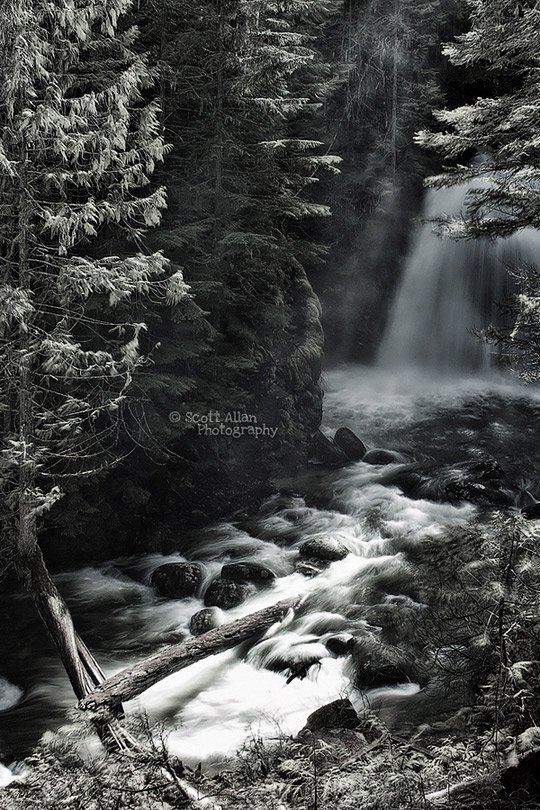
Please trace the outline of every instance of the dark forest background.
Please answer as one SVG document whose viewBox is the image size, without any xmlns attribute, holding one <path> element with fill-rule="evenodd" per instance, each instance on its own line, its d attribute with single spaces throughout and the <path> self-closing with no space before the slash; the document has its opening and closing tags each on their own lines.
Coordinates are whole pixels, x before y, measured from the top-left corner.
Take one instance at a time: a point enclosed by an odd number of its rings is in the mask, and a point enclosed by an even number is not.
<svg viewBox="0 0 540 810">
<path fill-rule="evenodd" d="M 136 45 L 154 67 L 161 122 L 169 150 L 154 179 L 168 188 L 168 205 L 160 226 L 146 236 L 147 246 L 168 256 L 181 269 L 192 293 L 173 309 L 145 311 L 153 365 L 140 372 L 130 399 L 130 463 L 86 487 L 71 483 L 72 492 L 53 516 L 42 542 L 52 564 L 134 548 L 166 548 L 170 523 L 180 516 L 185 526 L 195 526 L 269 493 L 275 480 L 303 466 L 321 417 L 320 375 L 323 362 L 370 361 L 382 335 L 388 303 L 398 281 L 413 219 L 419 214 L 424 178 L 438 166 L 435 156 L 414 144 L 414 132 L 433 125 L 432 108 L 477 94 L 482 78 L 452 69 L 439 44 L 466 29 L 468 22 L 460 3 L 404 0 L 262 3 L 139 1 L 123 25 L 137 24 L 140 32 Z M 217 407 L 222 412 L 238 409 L 277 429 L 276 440 L 234 441 L 196 436 L 187 429 L 186 413 L 207 413 Z"/>
</svg>

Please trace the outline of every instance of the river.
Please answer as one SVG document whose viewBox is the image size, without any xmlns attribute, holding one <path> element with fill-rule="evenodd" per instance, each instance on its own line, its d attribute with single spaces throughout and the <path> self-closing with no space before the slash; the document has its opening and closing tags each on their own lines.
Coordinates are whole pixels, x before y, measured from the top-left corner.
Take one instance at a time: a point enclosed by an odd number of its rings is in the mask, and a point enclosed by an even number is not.
<svg viewBox="0 0 540 810">
<path fill-rule="evenodd" d="M 401 549 L 484 517 L 484 511 L 470 502 L 442 503 L 407 496 L 386 481 L 389 468 L 357 462 L 336 470 L 312 464 L 307 473 L 286 485 L 254 514 L 239 514 L 195 533 L 178 532 L 178 551 L 171 555 L 148 554 L 117 559 L 59 574 L 56 579 L 72 610 L 75 623 L 108 675 L 167 644 L 187 637 L 190 617 L 203 606 L 202 591 L 226 562 L 248 560 L 265 564 L 278 576 L 270 588 L 251 592 L 245 603 L 225 613 L 228 621 L 289 596 L 305 595 L 302 611 L 261 642 L 205 660 L 149 689 L 132 709 L 142 707 L 153 721 L 163 722 L 169 733 L 169 747 L 185 761 L 216 763 L 235 752 L 250 735 L 297 734 L 313 710 L 339 697 L 350 696 L 353 702 L 366 701 L 402 722 L 426 710 L 424 688 L 409 679 L 362 692 L 353 682 L 350 658 L 326 656 L 305 678 L 286 683 L 288 673 L 276 671 L 275 660 L 290 660 L 321 647 L 329 633 L 347 633 L 359 640 L 378 631 L 366 620 L 363 605 L 367 597 L 399 612 L 410 598 L 405 584 L 412 573 Z M 330 436 L 340 426 L 349 426 L 370 446 L 402 450 L 431 469 L 494 456 L 512 481 L 528 480 L 527 489 L 539 494 L 534 478 L 540 459 L 537 439 L 540 404 L 537 395 L 510 383 L 454 378 L 447 380 L 391 374 L 358 366 L 344 366 L 325 373 L 325 410 L 323 428 Z M 0 597 L 0 758 L 8 764 L 26 754 L 46 730 L 59 727 L 75 699 L 43 627 L 28 600 L 21 594 Z M 163 562 L 187 559 L 200 561 L 206 571 L 200 597 L 171 601 L 157 595 L 149 582 L 152 571 Z M 339 539 L 350 553 L 311 579 L 294 570 L 300 543 L 319 536 Z M 0 779 L 6 781 L 10 773 L 2 769 Z"/>
</svg>

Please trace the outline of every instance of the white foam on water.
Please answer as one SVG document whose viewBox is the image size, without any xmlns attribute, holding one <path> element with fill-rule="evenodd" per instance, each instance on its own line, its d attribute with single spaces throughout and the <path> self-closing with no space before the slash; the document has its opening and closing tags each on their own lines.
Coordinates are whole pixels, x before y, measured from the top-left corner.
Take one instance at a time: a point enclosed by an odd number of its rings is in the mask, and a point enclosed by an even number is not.
<svg viewBox="0 0 540 810">
<path fill-rule="evenodd" d="M 10 709 L 18 703 L 22 697 L 23 693 L 23 690 L 17 686 L 11 683 L 5 678 L 0 676 L 0 712 Z"/>
</svg>

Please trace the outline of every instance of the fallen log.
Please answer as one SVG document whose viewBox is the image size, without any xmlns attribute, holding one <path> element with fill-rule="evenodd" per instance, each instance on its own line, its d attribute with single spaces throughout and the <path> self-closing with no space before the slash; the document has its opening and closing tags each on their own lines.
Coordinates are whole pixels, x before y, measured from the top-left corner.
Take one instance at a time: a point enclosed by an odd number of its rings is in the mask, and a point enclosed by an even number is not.
<svg viewBox="0 0 540 810">
<path fill-rule="evenodd" d="M 288 612 L 298 606 L 301 598 L 285 600 L 185 641 L 168 647 L 136 664 L 119 672 L 102 682 L 91 692 L 81 699 L 78 705 L 81 710 L 101 713 L 114 711 L 123 703 L 136 697 L 144 691 L 167 676 L 209 656 L 218 654 L 262 633 L 284 618 Z"/>
</svg>

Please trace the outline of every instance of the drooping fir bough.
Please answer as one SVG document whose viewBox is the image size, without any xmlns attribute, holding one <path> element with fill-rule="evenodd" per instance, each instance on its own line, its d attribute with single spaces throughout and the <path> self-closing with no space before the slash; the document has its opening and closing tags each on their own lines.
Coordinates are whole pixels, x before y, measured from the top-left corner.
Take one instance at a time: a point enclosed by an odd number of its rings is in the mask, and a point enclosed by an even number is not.
<svg viewBox="0 0 540 810">
<path fill-rule="evenodd" d="M 71 476 L 87 476 L 113 462 L 119 453 L 118 436 L 123 404 L 134 373 L 143 362 L 144 307 L 176 303 L 188 293 L 179 269 L 173 272 L 162 253 L 145 254 L 143 240 L 144 231 L 158 223 L 165 204 L 165 189 L 152 187 L 150 179 L 156 163 L 163 159 L 165 146 L 160 134 L 157 105 L 152 99 L 152 76 L 143 58 L 132 49 L 137 31 L 120 26 L 129 0 L 4 0 L 0 5 L 0 403 L 2 418 L 0 477 L 3 563 L 10 554 L 59 650 L 77 696 L 82 698 L 101 678 L 100 670 L 75 632 L 67 608 L 47 572 L 37 540 L 40 519 L 62 495 L 62 486 Z M 106 246 L 114 243 L 120 255 L 107 255 Z"/>
<path fill-rule="evenodd" d="M 315 365 L 320 346 L 298 345 L 304 329 L 301 311 L 291 318 L 292 300 L 305 298 L 305 266 L 320 259 L 325 249 L 308 232 L 315 218 L 330 216 L 329 206 L 321 204 L 314 190 L 321 175 L 338 172 L 340 161 L 317 136 L 320 125 L 316 121 L 324 96 L 316 39 L 328 17 L 342 6 L 338 0 L 291 0 L 285 3 L 268 0 L 195 0 L 186 4 L 168 0 L 141 0 L 138 6 L 142 35 L 158 66 L 166 136 L 175 146 L 166 164 L 171 181 L 169 215 L 158 237 L 173 254 L 179 252 L 193 282 L 206 289 L 205 306 L 224 343 L 219 357 L 221 381 L 229 374 L 225 388 L 241 393 L 244 403 L 258 386 L 264 393 L 268 417 L 286 410 L 280 400 L 270 401 L 281 372 L 278 354 L 295 359 L 312 352 Z M 297 383 L 296 390 L 306 385 L 305 380 Z"/>
<path fill-rule="evenodd" d="M 538 79 L 540 64 L 540 9 L 534 0 L 520 3 L 513 0 L 471 0 L 468 4 L 471 17 L 471 30 L 444 47 L 444 53 L 455 66 L 478 71 L 489 90 L 473 102 L 453 109 L 438 110 L 435 115 L 440 124 L 440 131 L 420 132 L 417 137 L 418 143 L 438 151 L 446 161 L 445 171 L 429 180 L 430 185 L 441 188 L 466 182 L 470 187 L 463 216 L 440 218 L 442 232 L 454 238 L 488 238 L 507 237 L 524 229 L 540 229 L 540 142 L 538 136 L 540 117 L 540 87 Z M 485 338 L 501 346 L 501 352 L 519 375 L 528 382 L 540 378 L 540 267 L 526 266 L 508 268 L 517 278 L 518 293 L 506 305 L 514 324 L 508 329 L 493 327 L 486 332 Z"/>
</svg>

